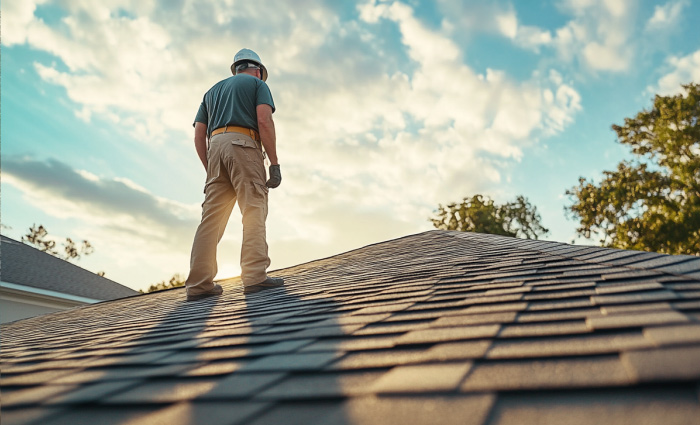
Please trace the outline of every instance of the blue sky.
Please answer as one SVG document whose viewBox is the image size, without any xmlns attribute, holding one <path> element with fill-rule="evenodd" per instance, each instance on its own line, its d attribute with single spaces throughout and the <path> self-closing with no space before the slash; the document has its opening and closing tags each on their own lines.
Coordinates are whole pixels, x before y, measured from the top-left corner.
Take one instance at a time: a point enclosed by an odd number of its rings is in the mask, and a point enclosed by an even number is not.
<svg viewBox="0 0 700 425">
<path fill-rule="evenodd" d="M 481 192 L 503 203 L 522 194 L 538 207 L 551 240 L 572 242 L 577 223 L 564 215 L 565 193 L 581 177 L 596 178 L 629 155 L 609 127 L 651 105 L 653 94 L 681 93 L 681 84 L 700 80 L 700 34 L 693 26 L 700 18 L 700 3 L 687 0 L 651 1 L 609 0 L 457 1 L 246 1 L 50 0 L 8 0 L 2 2 L 1 130 L 3 234 L 19 239 L 33 223 L 43 224 L 55 238 L 89 239 L 96 252 L 76 263 L 136 289 L 188 271 L 189 251 L 199 218 L 205 174 L 192 145 L 192 122 L 204 91 L 227 76 L 234 52 L 246 46 L 257 51 L 270 72 L 268 82 L 276 102 L 275 118 L 284 183 L 271 192 L 268 237 L 273 270 L 384 240 L 431 229 L 428 218 L 438 206 Z M 240 215 L 235 209 L 219 251 L 220 278 L 239 274 Z"/>
</svg>

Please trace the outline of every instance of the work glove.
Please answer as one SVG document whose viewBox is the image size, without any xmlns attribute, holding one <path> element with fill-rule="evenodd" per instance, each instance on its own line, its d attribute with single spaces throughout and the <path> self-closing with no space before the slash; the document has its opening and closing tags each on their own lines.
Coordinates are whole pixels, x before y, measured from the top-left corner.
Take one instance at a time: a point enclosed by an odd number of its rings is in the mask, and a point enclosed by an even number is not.
<svg viewBox="0 0 700 425">
<path fill-rule="evenodd" d="M 270 177 L 266 184 L 267 188 L 274 188 L 278 187 L 281 183 L 282 178 L 279 164 L 275 165 L 269 165 L 269 173 Z"/>
</svg>

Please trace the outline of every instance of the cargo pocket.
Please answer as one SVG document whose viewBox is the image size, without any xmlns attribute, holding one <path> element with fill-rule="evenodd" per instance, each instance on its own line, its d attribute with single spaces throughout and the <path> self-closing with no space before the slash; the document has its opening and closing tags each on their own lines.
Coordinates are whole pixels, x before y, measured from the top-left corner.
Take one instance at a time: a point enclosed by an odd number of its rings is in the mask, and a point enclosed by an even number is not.
<svg viewBox="0 0 700 425">
<path fill-rule="evenodd" d="M 263 196 L 267 196 L 269 192 L 269 188 L 263 183 L 256 182 L 252 182 L 255 188 L 259 195 Z"/>
</svg>

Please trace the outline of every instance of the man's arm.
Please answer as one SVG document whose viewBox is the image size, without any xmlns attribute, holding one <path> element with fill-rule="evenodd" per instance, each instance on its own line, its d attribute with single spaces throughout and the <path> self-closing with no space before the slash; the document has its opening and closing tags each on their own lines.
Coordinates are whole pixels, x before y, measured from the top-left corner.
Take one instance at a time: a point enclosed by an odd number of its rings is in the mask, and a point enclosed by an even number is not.
<svg viewBox="0 0 700 425">
<path fill-rule="evenodd" d="M 195 127 L 195 133 L 194 140 L 196 151 L 206 171 L 207 168 L 207 125 L 201 122 L 196 122 Z"/>
<path fill-rule="evenodd" d="M 272 107 L 267 104 L 261 104 L 256 107 L 259 132 L 261 137 L 261 141 L 267 155 L 272 165 L 278 165 L 278 160 L 276 150 L 276 136 L 274 122 L 272 118 Z"/>
</svg>

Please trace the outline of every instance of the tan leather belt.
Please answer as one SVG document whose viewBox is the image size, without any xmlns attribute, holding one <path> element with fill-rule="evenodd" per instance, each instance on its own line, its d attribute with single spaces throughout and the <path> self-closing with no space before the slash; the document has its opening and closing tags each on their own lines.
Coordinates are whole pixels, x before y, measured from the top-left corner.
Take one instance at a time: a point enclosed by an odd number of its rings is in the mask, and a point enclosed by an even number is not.
<svg viewBox="0 0 700 425">
<path fill-rule="evenodd" d="M 217 134 L 234 132 L 251 136 L 255 141 L 260 141 L 260 135 L 256 130 L 244 127 L 237 126 L 233 126 L 229 125 L 230 126 L 221 127 L 216 129 L 212 131 L 211 136 L 217 135 Z"/>
</svg>

